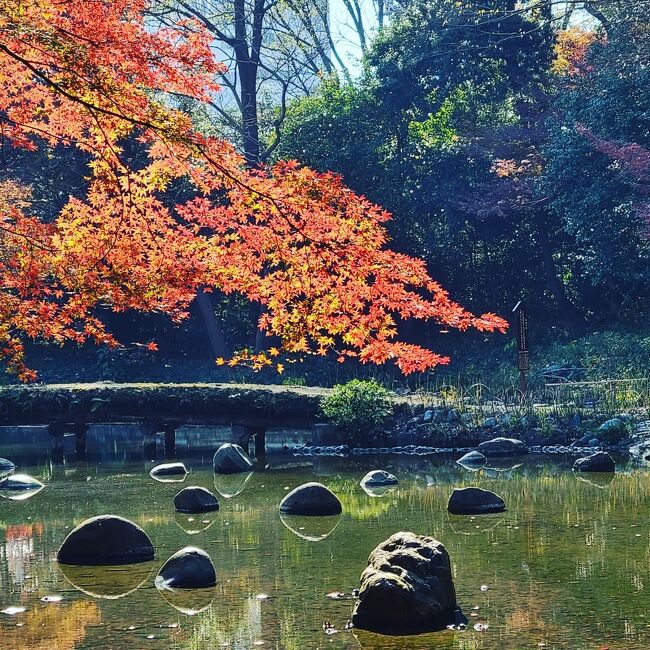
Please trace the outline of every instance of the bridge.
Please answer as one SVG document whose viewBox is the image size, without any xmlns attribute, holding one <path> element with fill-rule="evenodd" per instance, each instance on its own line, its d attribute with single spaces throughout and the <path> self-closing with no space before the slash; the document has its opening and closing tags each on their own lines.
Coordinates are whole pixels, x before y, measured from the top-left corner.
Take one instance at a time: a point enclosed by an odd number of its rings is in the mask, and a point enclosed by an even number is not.
<svg viewBox="0 0 650 650">
<path fill-rule="evenodd" d="M 88 426 L 95 423 L 137 423 L 147 439 L 154 440 L 158 432 L 164 432 L 165 456 L 174 456 L 176 429 L 183 424 L 226 425 L 231 427 L 233 441 L 247 448 L 250 440 L 254 439 L 256 456 L 265 456 L 265 433 L 270 428 L 308 428 L 318 423 L 321 399 L 330 393 L 330 389 L 296 386 L 205 383 L 190 384 L 108 383 L 83 384 L 15 385 L 0 387 L 0 426 L 40 425 L 47 426 L 52 437 L 53 458 L 63 457 L 63 436 L 74 433 L 77 456 L 84 456 Z"/>
</svg>

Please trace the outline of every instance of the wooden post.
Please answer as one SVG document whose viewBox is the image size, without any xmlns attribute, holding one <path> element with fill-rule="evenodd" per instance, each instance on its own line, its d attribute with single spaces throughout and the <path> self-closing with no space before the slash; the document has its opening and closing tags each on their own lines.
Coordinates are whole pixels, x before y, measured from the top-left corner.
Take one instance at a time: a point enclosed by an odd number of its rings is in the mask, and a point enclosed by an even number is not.
<svg viewBox="0 0 650 650">
<path fill-rule="evenodd" d="M 157 428 L 156 424 L 150 421 L 145 421 L 140 424 L 140 430 L 142 431 L 144 439 L 143 442 L 143 453 L 145 462 L 151 460 L 155 460 L 156 456 L 156 432 Z"/>
<path fill-rule="evenodd" d="M 256 459 L 261 459 L 266 457 L 266 443 L 265 445 L 266 428 L 258 427 L 260 428 L 256 428 L 254 435 L 254 454 Z"/>
<path fill-rule="evenodd" d="M 64 459 L 64 435 L 66 426 L 65 423 L 59 422 L 49 423 L 48 430 L 52 438 L 51 454 L 53 463 L 58 464 L 62 464 Z"/>
<path fill-rule="evenodd" d="M 248 453 L 249 444 L 250 438 L 253 433 L 250 426 L 240 423 L 231 423 L 231 436 L 233 443 L 239 445 Z"/>
<path fill-rule="evenodd" d="M 74 425 L 73 429 L 75 436 L 75 450 L 77 459 L 81 459 L 85 457 L 86 453 L 86 436 L 89 426 L 86 424 L 78 423 Z"/>
<path fill-rule="evenodd" d="M 522 400 L 524 400 L 528 390 L 527 381 L 527 375 L 529 368 L 528 331 L 528 322 L 526 309 L 522 301 L 519 301 L 513 310 L 517 315 L 517 359 L 519 374 L 519 388 Z"/>
<path fill-rule="evenodd" d="M 175 456 L 176 430 L 177 425 L 175 424 L 166 424 L 164 428 L 164 448 L 165 458 L 170 459 Z"/>
</svg>

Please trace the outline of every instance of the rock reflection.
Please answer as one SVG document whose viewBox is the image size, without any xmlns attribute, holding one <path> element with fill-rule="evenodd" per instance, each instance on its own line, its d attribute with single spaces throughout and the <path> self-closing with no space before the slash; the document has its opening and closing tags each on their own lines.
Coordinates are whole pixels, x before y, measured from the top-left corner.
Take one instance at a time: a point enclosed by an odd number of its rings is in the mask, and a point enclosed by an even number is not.
<svg viewBox="0 0 650 650">
<path fill-rule="evenodd" d="M 158 482 L 163 483 L 180 483 L 186 481 L 187 474 L 183 475 L 150 475 L 152 479 Z"/>
<path fill-rule="evenodd" d="M 159 584 L 156 584 L 158 591 L 163 598 L 171 607 L 184 614 L 189 616 L 193 616 L 208 609 L 212 603 L 216 595 L 216 591 L 214 587 L 198 589 L 174 589 L 161 587 Z"/>
<path fill-rule="evenodd" d="M 451 528 L 455 533 L 465 535 L 479 535 L 491 531 L 504 521 L 506 513 L 492 513 L 494 514 L 475 515 L 471 516 L 463 515 L 448 515 L 448 520 Z"/>
<path fill-rule="evenodd" d="M 201 513 L 195 514 L 182 513 L 176 512 L 174 515 L 175 522 L 184 532 L 190 535 L 195 535 L 208 529 L 214 522 L 218 516 L 216 512 Z"/>
<path fill-rule="evenodd" d="M 510 460 L 506 459 L 498 459 L 492 458 L 488 460 L 489 464 L 481 468 L 481 473 L 491 478 L 506 479 L 512 478 L 518 468 L 523 467 L 523 463 L 514 463 Z"/>
<path fill-rule="evenodd" d="M 77 590 L 94 598 L 112 600 L 121 598 L 135 591 L 147 581 L 153 571 L 153 562 L 146 562 L 137 564 L 113 566 L 78 566 L 58 564 L 59 568 L 68 582 Z"/>
<path fill-rule="evenodd" d="M 38 480 L 26 474 L 15 474 L 3 477 L 0 481 L 0 496 L 4 498 L 16 501 L 21 501 L 29 499 L 40 492 L 46 486 Z"/>
<path fill-rule="evenodd" d="M 341 515 L 327 516 L 307 516 L 287 515 L 280 512 L 280 518 L 285 527 L 297 536 L 308 541 L 318 542 L 328 537 L 339 524 L 341 519 Z"/>
<path fill-rule="evenodd" d="M 581 481 L 601 489 L 606 489 L 610 487 L 615 477 L 615 473 L 591 473 L 588 477 L 576 474 L 576 478 Z"/>
<path fill-rule="evenodd" d="M 15 465 L 10 461 L 4 458 L 0 458 L 0 479 L 7 476 L 11 474 L 15 471 Z"/>
<path fill-rule="evenodd" d="M 454 648 L 475 648 L 480 647 L 475 645 L 458 645 L 458 636 L 466 633 L 447 630 L 440 632 L 410 636 L 388 636 L 355 628 L 353 634 L 359 647 L 368 650 L 395 650 L 408 648 L 410 650 L 422 650 Z"/>
<path fill-rule="evenodd" d="M 484 466 L 484 469 L 490 469 L 494 470 L 498 472 L 505 472 L 520 468 L 524 465 L 522 462 L 515 462 L 511 459 L 503 458 L 489 458 Z"/>
<path fill-rule="evenodd" d="M 232 498 L 238 495 L 243 491 L 253 475 L 253 472 L 241 473 L 227 475 L 223 474 L 214 474 L 214 486 L 218 493 L 224 498 Z"/>
<path fill-rule="evenodd" d="M 396 485 L 375 486 L 361 485 L 361 486 L 365 493 L 371 497 L 377 498 L 382 497 L 395 491 L 397 487 Z"/>
</svg>

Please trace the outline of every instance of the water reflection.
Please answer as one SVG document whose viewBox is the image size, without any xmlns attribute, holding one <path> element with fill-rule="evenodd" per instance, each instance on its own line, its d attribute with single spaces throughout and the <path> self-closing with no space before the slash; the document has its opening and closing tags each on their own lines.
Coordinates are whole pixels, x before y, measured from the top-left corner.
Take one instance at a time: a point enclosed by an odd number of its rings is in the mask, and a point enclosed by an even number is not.
<svg viewBox="0 0 650 650">
<path fill-rule="evenodd" d="M 2 648 L 16 650 L 20 649 L 39 650 L 73 650 L 79 647 L 86 636 L 88 629 L 101 623 L 102 619 L 100 610 L 95 602 L 82 600 L 67 604 L 60 604 L 30 610 L 20 617 L 20 625 L 2 629 L 0 644 Z"/>
<path fill-rule="evenodd" d="M 518 469 L 523 468 L 523 463 L 513 463 L 513 461 L 506 459 L 499 459 L 491 458 L 485 466 L 481 468 L 480 473 L 493 479 L 511 479 Z"/>
<path fill-rule="evenodd" d="M 523 467 L 525 463 L 519 462 L 514 462 L 513 460 L 505 458 L 489 458 L 485 464 L 484 469 L 491 469 L 498 472 L 507 472 Z"/>
<path fill-rule="evenodd" d="M 361 487 L 366 494 L 371 497 L 376 498 L 382 497 L 394 492 L 398 487 L 395 485 L 375 486 L 361 485 Z"/>
<path fill-rule="evenodd" d="M 243 491 L 255 472 L 249 472 L 247 473 L 242 473 L 226 475 L 224 474 L 214 474 L 214 486 L 217 491 L 222 497 L 227 499 L 232 498 L 238 495 Z"/>
<path fill-rule="evenodd" d="M 29 576 L 29 566 L 35 555 L 35 548 L 42 541 L 44 526 L 40 521 L 34 524 L 16 524 L 8 525 L 5 531 L 5 543 L 0 546 L 0 560 L 5 561 L 10 576 L 14 584 L 23 585 Z"/>
<path fill-rule="evenodd" d="M 374 648 L 381 650 L 452 648 L 456 650 L 518 650 L 524 647 L 568 647 L 583 650 L 604 646 L 614 650 L 650 647 L 650 629 L 646 621 L 650 571 L 650 523 L 646 520 L 650 501 L 650 472 L 634 467 L 613 477 L 577 476 L 570 471 L 573 459 L 533 457 L 516 459 L 524 465 L 493 475 L 468 473 L 451 458 L 392 457 L 318 460 L 316 470 L 344 504 L 343 523 L 317 518 L 279 518 L 277 506 L 287 490 L 316 478 L 313 467 L 293 467 L 290 457 L 268 455 L 273 471 L 236 478 L 245 485 L 227 486 L 212 473 L 211 453 L 194 451 L 182 459 L 192 466 L 192 483 L 240 498 L 223 503 L 217 520 L 204 514 L 178 519 L 171 503 L 178 488 L 152 482 L 141 456 L 131 463 L 104 450 L 106 462 L 71 465 L 69 461 L 54 473 L 46 453 L 33 464 L 19 462 L 21 470 L 43 478 L 49 488 L 28 502 L 0 501 L 0 609 L 11 604 L 27 610 L 14 616 L 0 615 L 0 648 L 70 650 L 149 648 L 156 650 L 200 650 L 228 643 L 231 650 L 252 650 L 256 641 L 284 650 Z M 453 561 L 458 598 L 470 618 L 469 629 L 408 638 L 387 637 L 345 628 L 353 602 L 326 597 L 334 591 L 350 593 L 358 584 L 370 550 L 394 532 L 405 529 L 434 536 L 445 544 Z M 152 538 L 160 559 L 188 543 L 188 532 L 206 524 L 201 544 L 214 560 L 222 582 L 214 589 L 190 601 L 190 592 L 160 594 L 152 582 L 160 561 L 137 577 L 143 566 L 117 567 L 118 573 L 98 577 L 110 568 L 59 567 L 51 561 L 66 535 L 78 522 L 109 509 L 140 524 Z M 445 509 L 452 489 L 469 484 L 499 492 L 508 503 L 508 513 L 471 518 L 449 516 Z M 379 499 L 366 493 L 357 485 L 360 478 L 379 463 L 401 478 L 399 488 Z M 42 596 L 63 594 L 60 603 L 41 602 Z M 329 635 L 322 626 L 327 620 L 339 631 Z M 474 623 L 490 624 L 484 633 L 473 629 Z M 18 457 L 1 446 L 0 456 Z"/>
<path fill-rule="evenodd" d="M 174 519 L 177 525 L 186 533 L 190 535 L 194 535 L 203 532 L 212 526 L 218 515 L 216 512 L 212 512 L 193 514 L 174 512 Z"/>
<path fill-rule="evenodd" d="M 77 590 L 94 598 L 113 600 L 121 598 L 134 592 L 146 582 L 152 573 L 154 562 L 146 562 L 132 565 L 106 566 L 78 566 L 58 564 L 60 570 L 68 583 Z"/>
<path fill-rule="evenodd" d="M 492 514 L 479 515 L 473 516 L 448 514 L 449 526 L 455 533 L 465 535 L 479 535 L 493 530 L 506 519 L 506 513 L 494 513 Z"/>
<path fill-rule="evenodd" d="M 24 501 L 36 495 L 45 487 L 43 483 L 31 476 L 24 474 L 14 474 L 0 479 L 0 496 L 6 499 L 17 501 Z"/>
<path fill-rule="evenodd" d="M 324 540 L 334 531 L 341 521 L 341 515 L 325 516 L 310 516 L 288 515 L 280 512 L 280 518 L 285 527 L 295 535 L 304 540 L 316 542 Z"/>
<path fill-rule="evenodd" d="M 610 487 L 615 477 L 615 473 L 590 473 L 588 477 L 576 473 L 575 475 L 578 480 L 601 489 L 605 489 Z"/>
<path fill-rule="evenodd" d="M 13 473 L 15 469 L 12 463 L 11 463 L 5 459 L 0 458 L 0 479 L 5 477 Z"/>
<path fill-rule="evenodd" d="M 198 589 L 176 589 L 166 588 L 157 582 L 156 586 L 160 594 L 168 604 L 178 611 L 186 615 L 193 616 L 202 612 L 208 609 L 212 603 L 216 595 L 215 587 Z"/>
<path fill-rule="evenodd" d="M 386 636 L 371 632 L 355 629 L 353 635 L 359 647 L 368 650 L 402 650 L 407 648 L 411 650 L 423 650 L 453 648 L 461 648 L 465 650 L 472 650 L 485 647 L 474 642 L 469 632 L 444 631 L 431 634 L 424 634 L 415 636 L 403 637 Z"/>
</svg>

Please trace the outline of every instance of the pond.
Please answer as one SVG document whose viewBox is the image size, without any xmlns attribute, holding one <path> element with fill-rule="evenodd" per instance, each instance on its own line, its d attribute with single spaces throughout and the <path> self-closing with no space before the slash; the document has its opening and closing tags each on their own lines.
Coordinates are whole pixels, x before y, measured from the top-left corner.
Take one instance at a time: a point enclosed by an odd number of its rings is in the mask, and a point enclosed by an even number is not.
<svg viewBox="0 0 650 650">
<path fill-rule="evenodd" d="M 86 648 L 190 650 L 209 648 L 345 649 L 512 648 L 624 649 L 650 647 L 650 471 L 621 463 L 614 479 L 573 475 L 570 459 L 530 456 L 514 469 L 502 465 L 476 474 L 462 468 L 452 458 L 382 457 L 297 459 L 280 446 L 268 456 L 269 467 L 248 477 L 215 478 L 211 468 L 212 449 L 200 435 L 196 446 L 183 447 L 177 457 L 192 470 L 183 483 L 161 483 L 148 477 L 153 463 L 116 445 L 85 462 L 52 465 L 47 450 L 0 446 L 0 457 L 13 455 L 21 471 L 43 480 L 46 488 L 25 501 L 0 499 L 0 611 L 0 648 L 66 650 Z M 399 529 L 433 536 L 444 543 L 452 559 L 458 600 L 470 622 L 466 631 L 451 630 L 414 637 L 388 637 L 346 628 L 354 602 L 351 596 L 372 548 Z M 55 562 L 56 551 L 68 532 L 87 517 L 109 513 L 125 516 L 145 529 L 156 546 L 155 562 L 118 569 L 65 569 Z M 202 547 L 213 558 L 219 582 L 215 590 L 189 591 L 181 600 L 166 600 L 153 584 L 157 571 L 169 556 L 188 544 Z M 277 506 L 287 491 L 311 479 L 327 484 L 343 501 L 343 516 L 282 521 Z M 474 518 L 447 515 L 446 503 L 453 486 L 476 485 L 501 493 L 509 506 L 506 513 Z M 178 516 L 171 503 L 179 488 L 196 484 L 218 492 L 221 509 L 212 515 Z M 358 485 L 362 475 L 378 467 L 398 475 L 400 486 L 381 497 L 368 496 Z"/>
</svg>

